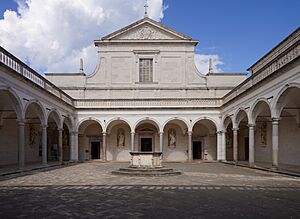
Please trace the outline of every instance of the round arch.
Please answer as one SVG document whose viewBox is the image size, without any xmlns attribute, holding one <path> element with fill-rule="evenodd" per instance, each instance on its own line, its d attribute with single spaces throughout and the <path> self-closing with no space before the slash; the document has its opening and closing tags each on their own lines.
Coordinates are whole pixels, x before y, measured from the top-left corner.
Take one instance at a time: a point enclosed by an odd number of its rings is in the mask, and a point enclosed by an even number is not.
<svg viewBox="0 0 300 219">
<path fill-rule="evenodd" d="M 177 121 L 176 120 L 180 121 L 185 124 L 186 128 L 187 126 L 187 131 L 191 131 L 191 128 L 189 124 L 185 119 L 178 117 L 173 117 L 171 118 L 170 118 L 164 122 L 162 126 L 162 130 L 164 130 L 165 126 L 169 123 L 173 121 Z"/>
<path fill-rule="evenodd" d="M 6 93 L 11 99 L 14 104 L 12 107 L 13 107 L 16 113 L 18 121 L 19 120 L 23 120 L 24 118 L 23 110 L 23 106 L 21 101 L 19 97 L 16 92 L 12 89 L 7 87 L 1 86 L 0 87 L 0 91 L 2 91 Z"/>
<path fill-rule="evenodd" d="M 116 117 L 111 119 L 105 124 L 107 125 L 105 125 L 103 130 L 106 132 L 108 131 L 109 126 L 110 126 L 112 125 L 113 127 L 113 123 L 117 121 L 121 121 L 125 123 L 130 127 L 131 131 L 134 131 L 134 129 L 132 129 L 131 123 L 127 120 L 124 118 L 120 117 Z"/>
<path fill-rule="evenodd" d="M 246 118 L 249 124 L 250 120 L 249 122 L 249 116 L 245 108 L 238 108 L 235 112 L 233 120 L 234 125 L 237 127 L 238 127 L 240 122 L 245 118 Z M 247 117 L 239 117 L 243 112 L 246 116 Z"/>
<path fill-rule="evenodd" d="M 287 84 L 283 87 L 281 89 L 278 93 L 274 99 L 274 100 L 271 106 L 271 113 L 274 118 L 279 118 L 281 113 L 282 109 L 284 106 L 279 106 L 278 102 L 279 100 L 286 91 L 293 88 L 296 88 L 300 89 L 300 84 L 298 83 L 290 83 L 288 84 Z"/>
<path fill-rule="evenodd" d="M 202 120 L 207 120 L 213 123 L 213 124 L 216 128 L 216 131 L 220 130 L 219 129 L 218 124 L 213 118 L 207 117 L 202 117 L 198 118 L 193 122 L 191 126 L 191 129 L 192 131 L 195 125 L 196 124 Z"/>
<path fill-rule="evenodd" d="M 62 128 L 63 125 L 61 116 L 60 115 L 56 109 L 54 108 L 52 109 L 51 109 L 47 116 L 47 122 L 48 124 L 51 115 L 53 116 L 53 120 L 54 120 L 58 128 Z"/>
<path fill-rule="evenodd" d="M 152 124 L 153 125 L 157 128 L 158 132 L 162 132 L 164 130 L 162 130 L 159 122 L 153 118 L 152 118 L 147 117 L 143 118 L 137 121 L 134 125 L 132 130 L 134 130 L 135 131 L 138 126 L 144 123 L 148 123 L 147 122 Z"/>
<path fill-rule="evenodd" d="M 63 116 L 64 118 L 62 120 L 62 126 L 65 124 L 68 128 L 71 132 L 74 128 L 74 125 L 72 121 L 74 120 L 72 120 L 70 115 L 66 115 L 68 116 Z"/>
<path fill-rule="evenodd" d="M 252 105 L 250 109 L 249 115 L 250 113 L 250 118 L 249 123 L 251 124 L 255 123 L 256 120 L 258 115 L 260 114 L 260 111 L 257 111 L 259 106 L 262 105 L 266 105 L 268 110 L 269 110 L 271 117 L 272 117 L 271 107 L 269 101 L 265 98 L 260 98 L 256 100 Z"/>
<path fill-rule="evenodd" d="M 224 130 L 226 130 L 229 124 L 232 123 L 233 125 L 233 121 L 232 117 L 227 114 L 222 118 L 221 127 L 222 125 L 221 129 Z"/>
<path fill-rule="evenodd" d="M 42 125 L 46 125 L 47 123 L 46 117 L 46 113 L 44 108 L 41 103 L 37 100 L 30 100 L 26 105 L 24 109 L 24 119 L 26 115 L 26 113 L 27 111 L 30 106 L 33 105 L 37 107 L 36 110 L 37 108 L 37 114 L 40 120 Z"/>
<path fill-rule="evenodd" d="M 103 125 L 99 119 L 92 117 L 87 117 L 89 118 L 85 118 L 81 120 L 80 120 L 76 126 L 76 127 L 75 131 L 78 132 L 80 127 L 84 122 L 89 121 L 93 121 L 97 123 L 98 123 L 102 130 L 104 130 Z"/>
</svg>

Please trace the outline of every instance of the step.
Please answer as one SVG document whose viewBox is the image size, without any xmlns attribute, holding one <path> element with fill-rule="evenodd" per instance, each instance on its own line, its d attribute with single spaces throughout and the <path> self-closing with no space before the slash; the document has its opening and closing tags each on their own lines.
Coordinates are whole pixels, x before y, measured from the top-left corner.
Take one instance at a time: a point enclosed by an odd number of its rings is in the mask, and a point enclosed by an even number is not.
<svg viewBox="0 0 300 219">
<path fill-rule="evenodd" d="M 120 168 L 119 171 L 132 172 L 138 172 L 142 171 L 147 172 L 157 172 L 155 171 L 164 172 L 170 172 L 174 170 L 170 168 L 135 168 L 129 167 L 127 168 Z"/>
<path fill-rule="evenodd" d="M 112 174 L 120 175 L 133 176 L 150 176 L 154 177 L 167 176 L 171 176 L 180 175 L 183 174 L 179 171 L 175 171 L 165 172 L 164 171 L 160 172 L 149 172 L 143 171 L 135 172 L 127 171 L 123 171 L 117 170 L 119 171 L 113 171 Z"/>
</svg>

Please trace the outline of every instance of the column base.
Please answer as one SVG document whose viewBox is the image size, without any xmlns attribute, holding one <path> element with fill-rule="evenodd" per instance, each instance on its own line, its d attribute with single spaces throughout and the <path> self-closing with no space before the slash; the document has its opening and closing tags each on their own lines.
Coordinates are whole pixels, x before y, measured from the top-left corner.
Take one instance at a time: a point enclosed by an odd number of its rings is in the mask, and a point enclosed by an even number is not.
<svg viewBox="0 0 300 219">
<path fill-rule="evenodd" d="M 278 170 L 278 166 L 272 165 L 271 170 L 272 171 L 277 171 Z"/>
</svg>

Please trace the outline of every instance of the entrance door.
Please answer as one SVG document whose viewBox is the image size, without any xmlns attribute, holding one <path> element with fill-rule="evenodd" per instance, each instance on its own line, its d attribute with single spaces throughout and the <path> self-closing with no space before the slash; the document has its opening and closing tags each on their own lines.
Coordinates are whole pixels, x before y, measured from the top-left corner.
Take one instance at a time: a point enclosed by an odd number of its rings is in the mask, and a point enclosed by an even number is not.
<svg viewBox="0 0 300 219">
<path fill-rule="evenodd" d="M 152 138 L 141 138 L 141 151 L 144 152 L 148 152 L 150 151 L 151 153 L 152 149 Z"/>
<path fill-rule="evenodd" d="M 244 140 L 246 141 L 244 142 L 245 144 L 244 143 L 245 147 L 245 160 L 249 160 L 249 137 L 246 137 Z"/>
<path fill-rule="evenodd" d="M 91 142 L 91 159 L 100 159 L 100 142 Z"/>
<path fill-rule="evenodd" d="M 202 159 L 202 146 L 201 141 L 194 141 L 193 144 L 193 158 L 194 160 L 198 159 Z"/>
</svg>

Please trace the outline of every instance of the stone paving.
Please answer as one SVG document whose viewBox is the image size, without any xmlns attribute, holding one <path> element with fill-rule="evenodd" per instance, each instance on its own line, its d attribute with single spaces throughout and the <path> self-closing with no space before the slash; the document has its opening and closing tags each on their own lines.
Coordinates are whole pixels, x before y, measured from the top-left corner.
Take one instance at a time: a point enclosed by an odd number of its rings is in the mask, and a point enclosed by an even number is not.
<svg viewBox="0 0 300 219">
<path fill-rule="evenodd" d="M 111 171 L 127 166 L 127 163 L 109 163 L 92 162 L 73 165 L 62 168 L 44 171 L 40 170 L 11 176 L 0 177 L 0 218 L 141 218 L 268 218 L 300 218 L 300 179 L 257 170 L 216 163 L 169 163 L 165 166 L 182 171 L 184 175 L 164 177 L 129 177 L 112 175 Z"/>
</svg>

